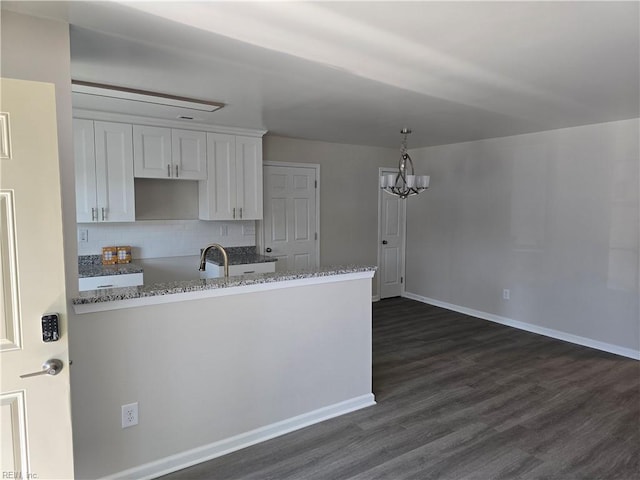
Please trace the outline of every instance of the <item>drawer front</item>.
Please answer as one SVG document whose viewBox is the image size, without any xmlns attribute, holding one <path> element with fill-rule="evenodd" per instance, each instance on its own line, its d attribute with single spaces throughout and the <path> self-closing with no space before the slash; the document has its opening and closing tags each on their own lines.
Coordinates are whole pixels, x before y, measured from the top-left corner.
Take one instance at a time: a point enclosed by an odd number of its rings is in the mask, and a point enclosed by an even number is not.
<svg viewBox="0 0 640 480">
<path fill-rule="evenodd" d="M 263 263 L 231 265 L 229 265 L 229 276 L 238 276 L 248 274 L 271 273 L 275 272 L 275 262 L 267 262 Z M 201 278 L 219 278 L 224 276 L 224 267 L 208 262 L 207 263 L 205 272 L 201 272 Z"/>
<path fill-rule="evenodd" d="M 257 273 L 270 273 L 275 272 L 275 262 L 267 262 L 263 263 L 249 264 L 231 265 L 229 268 L 229 275 L 234 276 Z"/>
<path fill-rule="evenodd" d="M 137 273 L 135 274 L 130 274 L 116 275 L 81 278 L 79 280 L 79 290 L 81 291 L 123 287 L 143 285 L 143 273 Z"/>
</svg>

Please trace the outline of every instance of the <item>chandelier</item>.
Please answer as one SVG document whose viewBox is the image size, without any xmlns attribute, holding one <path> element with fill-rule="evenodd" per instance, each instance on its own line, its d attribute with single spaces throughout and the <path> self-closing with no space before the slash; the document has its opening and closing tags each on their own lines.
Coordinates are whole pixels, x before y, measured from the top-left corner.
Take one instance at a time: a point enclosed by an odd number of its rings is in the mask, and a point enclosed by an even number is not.
<svg viewBox="0 0 640 480">
<path fill-rule="evenodd" d="M 411 129 L 403 128 L 400 133 L 404 135 L 400 151 L 401 155 L 398 167 L 398 173 L 381 175 L 380 178 L 380 185 L 381 189 L 390 194 L 397 195 L 400 199 L 404 199 L 412 195 L 416 195 L 427 189 L 429 186 L 430 177 L 425 175 L 415 175 L 413 163 L 407 151 L 407 135 L 411 133 Z"/>
</svg>

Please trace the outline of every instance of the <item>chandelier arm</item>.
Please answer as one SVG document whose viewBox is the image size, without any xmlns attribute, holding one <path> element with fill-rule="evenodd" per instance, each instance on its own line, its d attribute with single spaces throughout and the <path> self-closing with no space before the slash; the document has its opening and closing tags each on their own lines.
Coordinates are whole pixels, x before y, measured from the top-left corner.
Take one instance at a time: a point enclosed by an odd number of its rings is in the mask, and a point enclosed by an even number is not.
<svg viewBox="0 0 640 480">
<path fill-rule="evenodd" d="M 398 188 L 398 183 L 401 178 L 402 178 L 400 172 L 399 170 L 399 172 L 396 176 L 394 184 L 393 183 L 392 188 Z"/>
<path fill-rule="evenodd" d="M 407 154 L 403 154 L 401 157 L 399 168 L 398 179 L 397 177 L 396 183 L 399 178 L 402 178 L 403 184 L 406 185 L 406 160 L 408 157 L 410 161 L 410 159 Z"/>
<path fill-rule="evenodd" d="M 411 175 L 415 175 L 414 166 L 411 158 L 409 154 L 407 152 L 405 155 L 411 170 Z"/>
</svg>

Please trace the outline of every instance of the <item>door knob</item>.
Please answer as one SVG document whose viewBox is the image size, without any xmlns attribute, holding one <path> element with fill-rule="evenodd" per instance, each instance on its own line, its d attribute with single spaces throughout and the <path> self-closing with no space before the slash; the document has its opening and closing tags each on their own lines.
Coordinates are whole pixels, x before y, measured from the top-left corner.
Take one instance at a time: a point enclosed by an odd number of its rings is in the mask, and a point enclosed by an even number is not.
<svg viewBox="0 0 640 480">
<path fill-rule="evenodd" d="M 58 359 L 51 359 L 47 361 L 42 365 L 42 370 L 37 372 L 22 375 L 19 377 L 24 378 L 42 375 L 49 375 L 54 376 L 58 374 L 62 370 L 63 366 L 63 362 Z"/>
<path fill-rule="evenodd" d="M 383 240 L 382 243 L 383 245 L 387 245 L 388 243 L 388 241 L 387 240 Z"/>
<path fill-rule="evenodd" d="M 269 247 L 268 246 L 265 250 L 267 253 L 271 253 L 272 251 L 273 250 Z"/>
</svg>

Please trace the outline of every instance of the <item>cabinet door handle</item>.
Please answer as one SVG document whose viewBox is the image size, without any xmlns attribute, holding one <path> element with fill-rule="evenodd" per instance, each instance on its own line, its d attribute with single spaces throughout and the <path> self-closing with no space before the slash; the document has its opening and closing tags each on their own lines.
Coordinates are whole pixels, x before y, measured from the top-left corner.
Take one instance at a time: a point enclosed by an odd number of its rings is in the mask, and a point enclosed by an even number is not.
<svg viewBox="0 0 640 480">
<path fill-rule="evenodd" d="M 97 213 L 97 208 L 93 207 L 92 206 L 91 212 L 92 210 L 92 221 L 96 221 L 98 220 Z"/>
<path fill-rule="evenodd" d="M 176 174 L 176 178 L 180 177 L 179 176 L 179 166 L 177 165 L 175 166 Z"/>
<path fill-rule="evenodd" d="M 167 166 L 167 176 L 170 177 L 171 177 L 171 167 L 169 163 Z"/>
<path fill-rule="evenodd" d="M 243 215 L 243 209 L 244 208 L 240 207 L 239 212 L 239 218 L 242 219 Z"/>
<path fill-rule="evenodd" d="M 233 211 L 233 217 L 235 220 L 236 216 L 236 209 L 234 206 Z"/>
<path fill-rule="evenodd" d="M 105 221 L 105 208 L 103 207 L 101 208 L 102 216 L 102 221 Z"/>
</svg>

